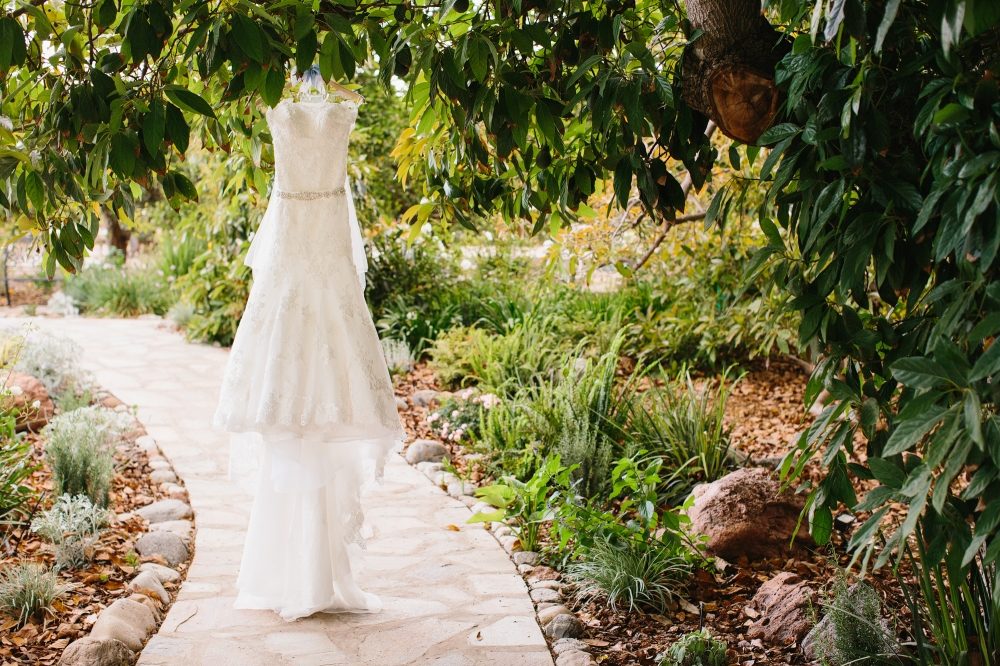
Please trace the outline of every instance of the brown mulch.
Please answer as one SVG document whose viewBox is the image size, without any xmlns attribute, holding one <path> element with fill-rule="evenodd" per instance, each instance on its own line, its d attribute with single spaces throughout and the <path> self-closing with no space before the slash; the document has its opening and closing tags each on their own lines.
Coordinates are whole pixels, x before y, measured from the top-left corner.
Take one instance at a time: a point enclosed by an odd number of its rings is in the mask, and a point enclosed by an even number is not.
<svg viewBox="0 0 1000 666">
<path fill-rule="evenodd" d="M 818 550 L 798 549 L 787 558 L 729 563 L 723 570 L 700 570 L 683 592 L 688 612 L 680 605 L 666 615 L 611 610 L 605 599 L 573 600 L 567 603 L 588 628 L 582 639 L 591 644 L 591 652 L 598 663 L 607 666 L 651 666 L 680 635 L 698 629 L 700 621 L 729 646 L 730 663 L 751 666 L 758 664 L 806 664 L 797 644 L 769 645 L 745 636 L 752 619 L 743 610 L 761 584 L 783 570 L 795 572 L 820 593 L 820 604 L 833 583 L 838 568 L 850 562 L 845 550 L 847 536 L 835 533 L 830 545 Z M 804 410 L 803 395 L 809 374 L 791 359 L 757 359 L 742 366 L 748 372 L 736 386 L 727 404 L 726 419 L 734 448 L 748 456 L 748 464 L 774 466 L 795 444 L 799 435 L 813 420 Z M 408 398 L 415 390 L 436 389 L 433 373 L 423 364 L 407 375 L 396 377 L 396 394 Z M 907 613 L 897 585 L 888 571 L 880 571 L 872 580 L 890 608 L 896 609 L 902 625 Z M 400 414 L 411 439 L 434 438 L 425 421 L 428 410 L 412 406 Z M 819 470 L 813 463 L 804 476 L 817 478 Z M 703 603 L 704 617 L 689 611 Z M 463 449 L 449 442 L 453 454 L 461 454 Z M 453 455 L 458 467 L 464 463 L 461 455 Z M 858 483 L 859 497 L 865 488 Z"/>
<path fill-rule="evenodd" d="M 88 633 L 99 612 L 118 599 L 130 596 L 126 583 L 135 573 L 134 565 L 147 560 L 167 565 L 162 557 L 138 557 L 133 548 L 136 541 L 146 530 L 145 521 L 137 515 L 114 523 L 101 537 L 94 559 L 89 568 L 60 571 L 59 577 L 74 588 L 55 602 L 53 612 L 40 621 L 36 619 L 18 629 L 17 620 L 0 614 L 0 664 L 56 664 L 67 644 Z M 127 434 L 116 450 L 115 459 L 116 472 L 109 498 L 110 508 L 120 515 L 167 497 L 149 481 L 148 456 L 134 444 L 136 438 L 145 434 L 145 430 L 136 430 Z M 40 562 L 52 567 L 56 563 L 51 547 L 24 525 L 0 533 L 4 547 L 0 566 L 7 566 L 25 560 Z M 38 512 L 52 506 L 52 477 L 44 456 L 44 440 L 37 435 L 27 434 L 34 447 L 33 460 L 40 466 L 27 483 L 44 494 L 38 506 Z M 163 584 L 173 598 L 179 588 L 179 583 Z M 183 564 L 176 568 L 184 576 L 188 564 Z M 152 601 L 159 607 L 159 598 Z"/>
</svg>

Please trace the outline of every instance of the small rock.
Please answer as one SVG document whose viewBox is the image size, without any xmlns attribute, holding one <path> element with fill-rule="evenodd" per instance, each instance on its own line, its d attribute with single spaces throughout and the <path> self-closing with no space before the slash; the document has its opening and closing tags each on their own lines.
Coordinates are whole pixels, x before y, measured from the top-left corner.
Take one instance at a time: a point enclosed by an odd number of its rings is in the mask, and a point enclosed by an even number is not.
<svg viewBox="0 0 1000 666">
<path fill-rule="evenodd" d="M 575 615 L 560 614 L 551 620 L 544 628 L 544 633 L 552 639 L 571 638 L 575 638 L 583 634 L 585 630 L 584 625 L 577 619 Z"/>
<path fill-rule="evenodd" d="M 187 503 L 174 499 L 168 499 L 159 501 L 139 509 L 134 512 L 144 518 L 150 523 L 156 523 L 182 519 L 192 517 L 192 512 L 191 508 Z"/>
<path fill-rule="evenodd" d="M 752 639 L 762 639 L 774 644 L 783 645 L 796 641 L 800 643 L 811 627 L 811 610 L 815 601 L 815 592 L 797 575 L 790 572 L 781 572 L 763 584 L 748 604 L 761 615 L 748 629 L 747 636 Z"/>
<path fill-rule="evenodd" d="M 458 497 L 459 500 L 468 507 L 470 507 L 477 501 L 475 497 L 467 495 L 463 495 Z"/>
<path fill-rule="evenodd" d="M 545 588 L 540 588 L 530 590 L 530 596 L 531 600 L 537 603 L 540 602 L 552 602 L 554 603 L 562 601 L 562 595 L 558 591 Z"/>
<path fill-rule="evenodd" d="M 114 411 L 118 413 L 124 413 L 128 411 L 128 406 L 124 404 L 119 404 L 113 408 L 113 412 Z"/>
<path fill-rule="evenodd" d="M 550 607 L 562 605 L 563 604 L 551 602 L 541 602 L 536 605 L 536 611 L 540 611 Z"/>
<path fill-rule="evenodd" d="M 555 654 L 558 655 L 570 650 L 575 650 L 583 652 L 589 652 L 591 648 L 587 643 L 575 638 L 563 638 L 554 642 L 552 649 Z"/>
<path fill-rule="evenodd" d="M 166 591 L 157 575 L 150 571 L 140 572 L 140 573 L 127 584 L 129 588 L 136 591 L 140 594 L 145 594 L 148 596 L 147 590 L 153 593 L 159 598 L 162 603 L 167 604 L 170 602 L 170 596 Z"/>
<path fill-rule="evenodd" d="M 190 520 L 177 520 L 175 521 L 167 521 L 151 524 L 150 529 L 151 532 L 164 531 L 172 532 L 186 541 L 191 538 L 192 524 Z"/>
<path fill-rule="evenodd" d="M 566 606 L 559 604 L 555 604 L 538 611 L 537 615 L 539 623 L 543 628 L 556 617 L 559 615 L 566 614 L 572 615 L 572 613 Z"/>
<path fill-rule="evenodd" d="M 408 446 L 405 455 L 407 462 L 413 466 L 421 462 L 435 462 L 439 463 L 446 457 L 450 459 L 450 455 L 448 450 L 444 445 L 437 441 L 429 439 L 418 439 Z"/>
<path fill-rule="evenodd" d="M 439 395 L 439 392 L 428 389 L 427 389 L 414 392 L 411 397 L 412 403 L 416 406 L 426 408 L 430 408 Z"/>
<path fill-rule="evenodd" d="M 155 618 L 151 610 L 141 603 L 128 599 L 119 599 L 101 612 L 91 632 L 91 638 L 111 638 L 122 642 L 130 649 L 136 651 L 141 650 L 145 639 L 155 628 Z"/>
<path fill-rule="evenodd" d="M 404 411 L 409 409 L 409 404 L 405 398 L 396 395 L 395 400 L 398 411 Z"/>
<path fill-rule="evenodd" d="M 594 662 L 589 654 L 585 652 L 577 650 L 566 650 L 556 658 L 556 666 L 593 666 Z"/>
<path fill-rule="evenodd" d="M 451 472 L 445 472 L 443 471 L 436 474 L 432 478 L 432 480 L 435 484 L 446 488 L 453 483 L 459 482 L 462 480 Z"/>
<path fill-rule="evenodd" d="M 560 574 L 552 568 L 544 566 L 536 566 L 529 580 L 529 584 L 535 581 L 548 580 L 557 580 L 560 578 Z"/>
<path fill-rule="evenodd" d="M 485 513 L 491 513 L 497 510 L 496 508 L 489 504 L 481 501 L 477 501 L 471 508 L 472 514 Z"/>
<path fill-rule="evenodd" d="M 694 505 L 689 511 L 692 530 L 708 537 L 706 550 L 733 562 L 742 556 L 752 559 L 780 556 L 785 553 L 798 524 L 806 498 L 788 488 L 782 493 L 780 481 L 769 469 L 739 469 L 714 482 L 697 486 L 694 490 Z M 799 530 L 795 539 L 803 545 L 814 545 L 807 530 Z"/>
<path fill-rule="evenodd" d="M 108 394 L 101 400 L 101 404 L 105 407 L 109 409 L 113 409 L 118 406 L 124 404 L 123 402 L 113 395 Z"/>
<path fill-rule="evenodd" d="M 68 645 L 63 652 L 58 666 L 130 666 L 135 663 L 136 657 L 135 653 L 122 642 L 113 638 L 100 639 L 91 635 L 80 639 Z"/>
<path fill-rule="evenodd" d="M 476 489 L 476 485 L 460 480 L 449 484 L 448 483 L 447 490 L 448 494 L 453 497 L 472 496 Z"/>
<path fill-rule="evenodd" d="M 521 546 L 518 537 L 511 535 L 503 537 L 499 540 L 505 551 L 509 554 L 511 554 L 515 551 L 520 550 Z"/>
<path fill-rule="evenodd" d="M 171 467 L 170 463 L 166 460 L 161 457 L 156 460 L 151 460 L 148 464 L 153 470 L 170 469 Z"/>
<path fill-rule="evenodd" d="M 186 489 L 182 486 L 175 484 L 168 483 L 163 485 L 162 488 L 163 492 L 168 495 L 169 498 L 187 502 L 188 498 L 188 494 Z"/>
<path fill-rule="evenodd" d="M 27 431 L 38 432 L 46 425 L 54 413 L 55 406 L 44 385 L 37 379 L 31 375 L 19 372 L 5 372 L 0 374 L 0 385 L 6 386 L 7 390 L 12 392 L 7 398 L 11 404 L 7 407 L 19 410 L 16 420 L 16 430 L 20 432 Z M 39 401 L 39 408 L 32 407 L 35 401 Z"/>
<path fill-rule="evenodd" d="M 492 531 L 493 534 L 498 540 L 505 536 L 509 535 L 512 531 L 510 527 L 501 523 L 500 522 Z"/>
<path fill-rule="evenodd" d="M 158 554 L 162 556 L 172 568 L 188 559 L 189 551 L 181 538 L 172 532 L 164 531 L 157 531 L 145 534 L 136 542 L 135 547 L 140 555 L 147 556 Z"/>
<path fill-rule="evenodd" d="M 158 469 L 149 474 L 149 478 L 154 485 L 158 485 L 166 483 L 174 483 L 178 480 L 176 474 L 170 469 Z"/>
<path fill-rule="evenodd" d="M 135 440 L 135 444 L 143 451 L 149 454 L 158 454 L 159 450 L 154 438 L 148 435 L 144 435 L 139 437 Z"/>
<path fill-rule="evenodd" d="M 532 589 L 548 589 L 561 590 L 566 586 L 562 583 L 554 580 L 533 580 L 528 582 Z"/>
<path fill-rule="evenodd" d="M 539 564 L 541 560 L 541 556 L 539 553 L 531 551 L 523 551 L 514 553 L 512 558 L 515 564 L 518 565 L 527 564 L 533 566 Z"/>
<path fill-rule="evenodd" d="M 535 567 L 526 564 L 522 564 L 517 566 L 518 573 L 524 576 L 531 574 L 534 570 Z"/>
<path fill-rule="evenodd" d="M 180 574 L 173 569 L 151 562 L 140 564 L 139 569 L 140 572 L 153 572 L 161 583 L 176 582 L 180 581 Z"/>
<path fill-rule="evenodd" d="M 159 602 L 155 601 L 150 597 L 145 594 L 137 593 L 133 593 L 128 597 L 128 599 L 142 604 L 152 611 L 157 622 L 161 619 L 160 604 Z"/>
<path fill-rule="evenodd" d="M 443 469 L 442 463 L 426 461 L 418 463 L 415 465 L 418 470 L 429 477 L 439 472 Z"/>
</svg>

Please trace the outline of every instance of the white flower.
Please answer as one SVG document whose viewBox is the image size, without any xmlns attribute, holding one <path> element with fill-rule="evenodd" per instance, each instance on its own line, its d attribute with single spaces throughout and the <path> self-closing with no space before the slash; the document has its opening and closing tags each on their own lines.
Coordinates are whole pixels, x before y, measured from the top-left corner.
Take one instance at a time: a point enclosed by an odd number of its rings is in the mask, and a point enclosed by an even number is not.
<svg viewBox="0 0 1000 666">
<path fill-rule="evenodd" d="M 36 409 L 38 409 L 41 407 L 41 403 L 40 400 L 36 400 L 32 403 L 32 407 Z"/>
<path fill-rule="evenodd" d="M 440 414 L 436 413 L 433 413 L 426 418 L 426 423 L 430 424 L 435 422 L 441 418 Z"/>
<path fill-rule="evenodd" d="M 487 231 L 484 235 L 489 242 L 491 242 L 494 240 L 494 236 L 491 232 Z"/>
<path fill-rule="evenodd" d="M 468 400 L 474 392 L 474 388 L 467 388 L 459 394 L 459 397 L 464 400 Z"/>
<path fill-rule="evenodd" d="M 421 228 L 421 234 L 430 235 L 433 231 L 433 227 L 429 222 L 425 222 Z"/>
<path fill-rule="evenodd" d="M 13 131 L 13 124 L 10 118 L 6 116 L 0 116 L 0 126 L 9 131 Z"/>
<path fill-rule="evenodd" d="M 11 394 L 17 396 L 21 395 L 23 394 L 23 390 L 21 387 L 17 386 L 13 386 L 9 388 L 10 395 Z"/>
<path fill-rule="evenodd" d="M 460 264 L 461 268 L 466 271 L 473 269 L 473 263 L 468 259 L 463 259 Z"/>
</svg>

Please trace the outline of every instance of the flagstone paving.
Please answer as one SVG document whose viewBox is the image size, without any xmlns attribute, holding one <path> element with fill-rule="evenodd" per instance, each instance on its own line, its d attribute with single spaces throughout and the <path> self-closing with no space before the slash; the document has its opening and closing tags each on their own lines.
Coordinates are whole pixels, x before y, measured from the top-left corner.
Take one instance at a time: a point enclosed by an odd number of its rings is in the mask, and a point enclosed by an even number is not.
<svg viewBox="0 0 1000 666">
<path fill-rule="evenodd" d="M 35 325 L 75 339 L 85 348 L 84 363 L 98 383 L 138 410 L 138 417 L 186 483 L 197 524 L 195 553 L 189 574 L 159 631 L 142 652 L 138 665 L 230 666 L 423 665 L 450 666 L 553 666 L 522 577 L 497 542 L 483 528 L 464 525 L 470 511 L 394 454 L 387 466 L 385 484 L 365 494 L 366 520 L 370 530 L 366 568 L 357 577 L 362 588 L 379 595 L 385 608 L 378 614 L 318 615 L 289 624 L 270 611 L 234 610 L 235 584 L 252 500 L 227 479 L 228 437 L 210 427 L 228 351 L 189 343 L 154 319 L 36 318 Z"/>
</svg>

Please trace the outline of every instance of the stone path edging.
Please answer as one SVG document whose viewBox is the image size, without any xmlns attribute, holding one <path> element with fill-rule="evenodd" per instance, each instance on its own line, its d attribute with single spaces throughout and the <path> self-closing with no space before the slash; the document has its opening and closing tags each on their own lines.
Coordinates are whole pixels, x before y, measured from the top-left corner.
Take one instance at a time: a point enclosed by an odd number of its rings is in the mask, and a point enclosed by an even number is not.
<svg viewBox="0 0 1000 666">
<path fill-rule="evenodd" d="M 381 596 L 386 608 L 374 615 L 318 615 L 289 624 L 272 612 L 234 610 L 235 581 L 252 500 L 227 481 L 228 441 L 225 435 L 210 428 L 228 352 L 219 348 L 185 343 L 179 334 L 162 329 L 156 320 L 74 319 L 35 319 L 39 327 L 74 338 L 85 350 L 84 363 L 101 383 L 129 404 L 138 405 L 138 417 L 184 481 L 198 524 L 194 556 L 187 578 L 158 633 L 144 646 L 139 665 L 218 666 L 321 666 L 340 664 L 375 666 L 552 666 L 553 661 L 537 621 L 527 587 L 512 563 L 485 528 L 464 525 L 470 512 L 462 502 L 447 495 L 395 455 L 387 466 L 385 485 L 365 495 L 366 523 L 371 531 L 366 569 L 357 577 L 362 587 Z"/>
</svg>

